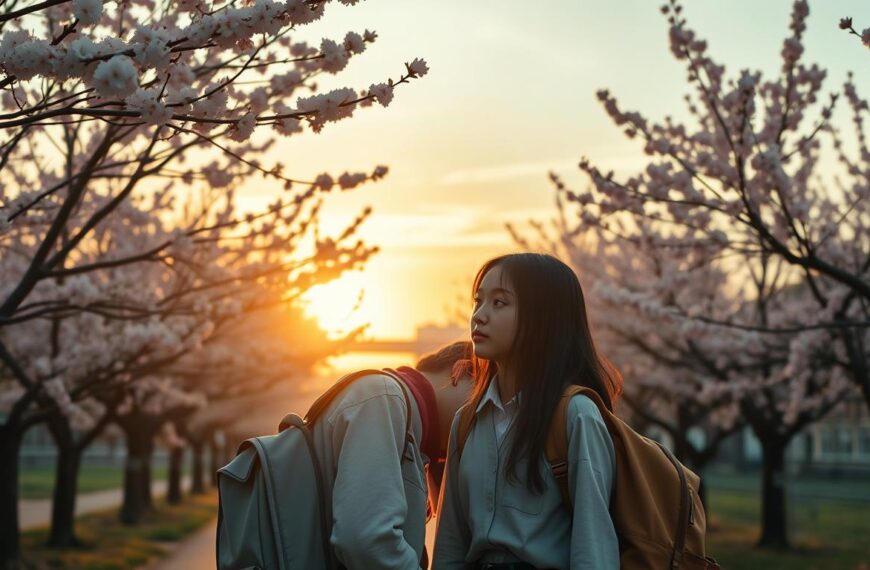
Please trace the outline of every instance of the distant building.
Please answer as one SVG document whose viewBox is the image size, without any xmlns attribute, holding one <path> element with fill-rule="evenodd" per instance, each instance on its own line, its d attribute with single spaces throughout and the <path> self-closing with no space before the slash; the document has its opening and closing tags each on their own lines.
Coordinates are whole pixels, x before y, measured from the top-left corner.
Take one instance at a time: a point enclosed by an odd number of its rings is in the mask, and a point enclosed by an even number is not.
<svg viewBox="0 0 870 570">
<path fill-rule="evenodd" d="M 810 474 L 822 476 L 857 476 L 870 475 L 870 414 L 863 399 L 857 397 L 843 403 L 821 420 L 809 426 L 793 439 L 787 450 L 786 458 L 790 469 L 797 474 Z M 762 460 L 762 449 L 760 443 L 748 427 L 723 442 L 715 464 L 736 468 L 740 470 L 760 467 Z"/>
<path fill-rule="evenodd" d="M 865 401 L 859 397 L 842 404 L 823 420 L 810 427 L 804 435 L 807 454 L 807 468 L 815 471 L 820 469 L 829 472 L 843 473 L 858 472 L 870 474 L 870 414 Z"/>
</svg>

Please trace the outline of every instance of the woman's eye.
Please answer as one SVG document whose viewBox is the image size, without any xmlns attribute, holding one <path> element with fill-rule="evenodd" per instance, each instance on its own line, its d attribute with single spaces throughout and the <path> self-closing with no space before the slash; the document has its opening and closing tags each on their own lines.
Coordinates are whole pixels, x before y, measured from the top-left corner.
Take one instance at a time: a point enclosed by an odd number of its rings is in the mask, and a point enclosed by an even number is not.
<svg viewBox="0 0 870 570">
<path fill-rule="evenodd" d="M 500 299 L 496 299 L 493 304 L 498 307 L 499 306 L 506 306 L 506 302 Z"/>
</svg>

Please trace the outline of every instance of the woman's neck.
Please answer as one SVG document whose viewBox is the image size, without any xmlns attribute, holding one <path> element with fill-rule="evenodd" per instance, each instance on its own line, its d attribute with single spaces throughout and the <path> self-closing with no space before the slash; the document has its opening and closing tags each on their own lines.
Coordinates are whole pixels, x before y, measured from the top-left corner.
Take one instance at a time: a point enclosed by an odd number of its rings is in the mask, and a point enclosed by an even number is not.
<svg viewBox="0 0 870 570">
<path fill-rule="evenodd" d="M 503 404 L 509 401 L 517 394 L 517 385 L 515 372 L 512 366 L 502 363 L 498 363 L 498 372 L 496 378 L 498 384 L 499 394 Z"/>
</svg>

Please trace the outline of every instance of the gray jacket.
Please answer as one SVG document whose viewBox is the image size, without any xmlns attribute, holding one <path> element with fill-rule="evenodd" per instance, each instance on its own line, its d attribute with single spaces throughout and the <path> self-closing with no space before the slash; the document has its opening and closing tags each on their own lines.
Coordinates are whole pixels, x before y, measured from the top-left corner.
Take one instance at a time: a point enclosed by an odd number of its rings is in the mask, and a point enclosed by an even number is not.
<svg viewBox="0 0 870 570">
<path fill-rule="evenodd" d="M 425 466 L 429 459 L 420 453 L 419 443 L 422 439 L 422 423 L 416 403 L 411 395 L 412 441 L 407 447 L 407 458 L 400 462 L 400 453 L 405 449 L 406 405 L 402 390 L 390 376 L 373 374 L 359 379 L 338 395 L 314 425 L 314 440 L 327 485 L 332 485 L 333 527 L 331 541 L 339 561 L 350 570 L 418 570 L 424 546 L 427 505 Z"/>
</svg>

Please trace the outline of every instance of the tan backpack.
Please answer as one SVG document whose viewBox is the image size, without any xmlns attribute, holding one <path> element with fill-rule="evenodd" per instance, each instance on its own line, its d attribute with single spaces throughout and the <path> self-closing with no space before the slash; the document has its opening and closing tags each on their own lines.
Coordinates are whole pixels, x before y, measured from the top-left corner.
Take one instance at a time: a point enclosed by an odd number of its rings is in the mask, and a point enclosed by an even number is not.
<svg viewBox="0 0 870 570">
<path fill-rule="evenodd" d="M 654 441 L 639 434 L 608 410 L 599 395 L 591 388 L 570 384 L 566 389 L 558 405 L 549 429 L 545 450 L 546 456 L 561 493 L 564 505 L 573 512 L 568 486 L 567 439 L 566 421 L 568 404 L 575 395 L 583 394 L 597 405 L 612 437 L 616 455 L 615 481 L 611 499 L 610 512 L 619 541 L 621 570 L 669 570 L 718 570 L 719 566 L 714 559 L 705 556 L 705 512 L 699 496 L 700 478 L 677 461 L 669 450 Z M 474 422 L 474 409 L 468 404 L 462 410 L 458 430 L 460 455 Z"/>
</svg>

